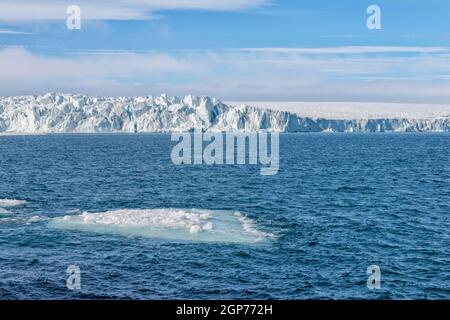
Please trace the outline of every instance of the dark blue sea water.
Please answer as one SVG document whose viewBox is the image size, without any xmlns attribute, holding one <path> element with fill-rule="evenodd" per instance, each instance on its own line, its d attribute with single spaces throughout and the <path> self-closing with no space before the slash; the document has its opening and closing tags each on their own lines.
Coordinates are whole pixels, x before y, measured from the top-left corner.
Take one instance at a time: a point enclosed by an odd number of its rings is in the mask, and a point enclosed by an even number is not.
<svg viewBox="0 0 450 320">
<path fill-rule="evenodd" d="M 259 299 L 359 298 L 366 299 L 450 299 L 450 136 L 445 134 L 287 134 L 280 137 L 280 172 L 273 176 L 261 176 L 258 166 L 239 166 L 173 165 L 170 159 L 172 144 L 169 135 L 61 135 L 0 137 L 0 199 L 27 200 L 23 205 L 4 205 L 0 214 L 0 299 L 73 299 L 112 298 L 155 299 L 172 298 L 207 299 L 252 298 Z M 274 235 L 256 243 L 240 241 L 233 228 L 239 224 L 229 224 L 230 231 L 222 230 L 230 241 L 196 241 L 195 235 L 189 240 L 146 234 L 142 228 L 122 227 L 120 218 L 114 225 L 90 229 L 75 225 L 65 228 L 55 226 L 56 217 L 79 216 L 84 212 L 97 213 L 133 208 L 170 210 L 170 208 L 210 210 L 214 212 L 239 212 L 251 223 L 252 231 Z M 69 290 L 66 286 L 68 265 L 78 265 L 81 270 L 81 290 Z M 374 264 L 381 268 L 381 290 L 367 289 L 367 267 Z"/>
</svg>

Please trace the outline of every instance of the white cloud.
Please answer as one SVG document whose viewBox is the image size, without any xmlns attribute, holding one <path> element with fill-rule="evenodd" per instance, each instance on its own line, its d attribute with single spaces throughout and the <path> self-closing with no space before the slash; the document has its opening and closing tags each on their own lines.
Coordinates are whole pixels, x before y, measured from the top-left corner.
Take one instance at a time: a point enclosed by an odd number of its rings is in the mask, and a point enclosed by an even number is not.
<svg viewBox="0 0 450 320">
<path fill-rule="evenodd" d="M 95 55 L 94 57 L 87 55 L 77 55 L 69 57 L 52 57 L 35 55 L 22 48 L 16 47 L 3 49 L 0 53 L 0 70 L 5 71 L 0 74 L 0 81 L 17 80 L 21 80 L 26 81 L 35 78 L 45 81 L 53 81 L 89 78 L 137 78 L 141 75 L 150 74 L 154 76 L 161 74 L 169 74 L 173 73 L 182 74 L 191 72 L 198 69 L 192 62 L 179 60 L 164 54 L 155 53 L 142 55 L 133 53 L 111 54 Z"/>
<path fill-rule="evenodd" d="M 392 56 L 363 54 L 333 55 L 306 55 L 295 52 L 270 52 L 230 50 L 214 51 L 184 51 L 175 53 L 111 51 L 103 51 L 51 57 L 31 53 L 23 48 L 7 48 L 0 51 L 0 95 L 33 94 L 52 91 L 79 92 L 97 95 L 141 95 L 166 93 L 172 95 L 194 94 L 215 96 L 225 100 L 333 100 L 413 102 L 441 102 L 450 103 L 450 61 L 447 55 L 439 52 L 412 54 L 408 53 Z"/>
<path fill-rule="evenodd" d="M 32 34 L 32 33 L 20 31 L 8 29 L 0 29 L 0 36 L 1 34 L 6 35 L 28 35 Z"/>
<path fill-rule="evenodd" d="M 149 19 L 153 17 L 153 13 L 162 10 L 181 10 L 186 9 L 227 11 L 228 10 L 240 10 L 259 7 L 268 3 L 268 0 L 118 0 L 114 1 L 102 0 L 78 0 L 74 1 L 70 0 L 16 0 L 5 3 L 4 1 L 0 2 L 0 21 L 20 21 L 43 20 L 63 20 L 67 18 L 66 9 L 69 5 L 76 5 L 80 6 L 83 19 L 98 20 L 122 20 Z"/>
<path fill-rule="evenodd" d="M 346 46 L 342 47 L 335 47 L 313 48 L 243 48 L 238 50 L 252 52 L 279 53 L 290 53 L 313 54 L 358 54 L 381 53 L 432 53 L 449 52 L 449 49 L 444 47 L 413 47 L 391 46 Z"/>
</svg>

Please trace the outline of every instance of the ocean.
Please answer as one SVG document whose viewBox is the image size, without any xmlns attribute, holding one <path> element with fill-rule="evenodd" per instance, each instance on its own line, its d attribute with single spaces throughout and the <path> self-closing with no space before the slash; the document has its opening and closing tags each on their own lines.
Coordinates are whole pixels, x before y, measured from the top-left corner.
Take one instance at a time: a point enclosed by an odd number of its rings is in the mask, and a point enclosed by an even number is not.
<svg viewBox="0 0 450 320">
<path fill-rule="evenodd" d="M 26 136 L 0 136 L 0 299 L 450 299 L 450 141 L 448 133 L 413 134 L 385 133 L 355 134 L 324 133 L 280 134 L 280 161 L 278 174 L 263 177 L 259 165 L 174 165 L 171 160 L 172 143 L 170 134 L 65 134 Z M 380 267 L 380 289 L 369 289 L 367 268 L 373 265 Z M 79 288 L 68 288 L 69 266 L 79 268 Z"/>
</svg>

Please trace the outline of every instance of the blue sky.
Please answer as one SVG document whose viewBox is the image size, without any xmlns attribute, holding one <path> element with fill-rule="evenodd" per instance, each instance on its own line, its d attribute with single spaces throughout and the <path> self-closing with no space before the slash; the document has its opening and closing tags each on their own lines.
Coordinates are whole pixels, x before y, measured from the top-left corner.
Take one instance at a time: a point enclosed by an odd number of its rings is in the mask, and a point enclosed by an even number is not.
<svg viewBox="0 0 450 320">
<path fill-rule="evenodd" d="M 115 1 L 95 0 L 16 0 L 0 3 L 0 95 L 33 94 L 51 91 L 78 92 L 100 95 L 142 95 L 166 93 L 172 95 L 196 94 L 216 96 L 224 100 L 350 101 L 377 101 L 450 103 L 450 2 L 446 0 L 390 0 L 376 1 L 354 0 L 331 1 L 317 0 L 190 0 L 119 0 Z M 81 8 L 81 30 L 68 30 L 66 26 L 66 6 L 74 3 Z M 367 6 L 377 4 L 381 9 L 382 30 L 369 30 L 366 26 Z"/>
</svg>

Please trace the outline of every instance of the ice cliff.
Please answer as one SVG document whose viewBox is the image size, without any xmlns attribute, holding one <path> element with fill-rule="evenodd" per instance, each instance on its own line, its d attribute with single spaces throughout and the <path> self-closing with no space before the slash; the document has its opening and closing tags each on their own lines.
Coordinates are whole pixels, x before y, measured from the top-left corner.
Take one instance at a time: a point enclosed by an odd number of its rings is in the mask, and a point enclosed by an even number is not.
<svg viewBox="0 0 450 320">
<path fill-rule="evenodd" d="M 236 106 L 224 104 L 218 100 L 205 97 L 187 96 L 183 98 L 162 96 L 156 97 L 145 96 L 139 97 L 98 97 L 75 94 L 44 94 L 46 95 L 0 97 L 0 133 L 51 133 L 138 132 L 160 132 L 187 131 L 200 128 L 210 131 L 227 131 L 232 130 L 247 131 L 264 130 L 286 132 L 319 132 L 323 131 L 338 132 L 429 132 L 450 131 L 450 116 L 437 117 L 422 119 L 394 118 L 384 119 L 366 119 L 358 118 L 345 120 L 303 117 L 294 113 L 265 109 L 244 105 Z"/>
</svg>

